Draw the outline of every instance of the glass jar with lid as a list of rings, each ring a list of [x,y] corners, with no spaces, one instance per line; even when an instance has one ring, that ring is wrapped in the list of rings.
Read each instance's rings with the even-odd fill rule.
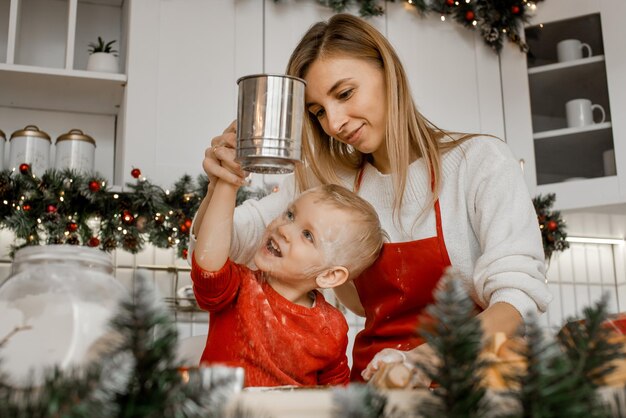
[[[9,163],[8,169],[17,170],[21,164],[25,163],[30,165],[33,174],[40,176],[49,168],[49,159],[51,140],[49,135],[34,125],[27,125],[24,129],[18,130],[12,133],[10,140]]]
[[[94,160],[96,144],[94,139],[79,129],[71,129],[70,131],[58,137],[55,146],[56,151],[54,168],[59,169],[72,169],[82,173],[92,172],[94,169]]]
[[[28,246],[16,252],[10,276],[0,287],[0,340],[6,339],[4,346],[0,347],[1,371],[6,372],[11,382],[17,386],[40,382],[44,371],[54,365],[64,369],[70,366],[84,364],[102,353],[103,342],[113,337],[108,323],[116,312],[120,301],[127,291],[113,275],[112,261],[109,254],[94,248],[65,245]]]

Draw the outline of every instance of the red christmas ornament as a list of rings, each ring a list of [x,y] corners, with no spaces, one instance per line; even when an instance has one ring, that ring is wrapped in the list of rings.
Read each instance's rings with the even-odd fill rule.
[[[181,232],[186,233],[184,234],[188,233],[189,229],[185,224],[181,224],[180,227]]]
[[[547,227],[549,231],[555,231],[558,227],[558,223],[555,221],[552,220],[547,223]]]
[[[19,169],[20,173],[25,175],[29,173],[30,169],[30,165],[26,163],[23,163],[19,165]]]
[[[521,10],[519,6],[517,5],[513,5],[511,8],[512,13],[517,15],[518,14],[519,14]]]
[[[122,219],[125,224],[131,224],[134,220],[134,216],[128,210],[124,210],[122,214]]]
[[[192,220],[190,219],[185,219],[184,224],[188,229],[191,228],[192,224]]]
[[[29,211],[31,210],[31,206],[28,204],[24,204],[22,207],[24,211]]]
[[[57,207],[54,205],[51,204],[46,207],[46,212],[49,213],[56,213],[57,211]]]
[[[131,175],[132,177],[137,179],[138,178],[141,176],[141,172],[138,168],[134,168],[133,170],[132,168]]]
[[[90,182],[88,186],[90,191],[94,193],[100,191],[101,187],[100,182],[94,180]]]
[[[474,19],[475,15],[473,11],[472,10],[468,10],[465,15],[465,19],[468,21],[470,21]]]
[[[182,255],[184,259],[187,259],[188,253],[188,249],[184,248],[182,251]]]
[[[77,223],[73,222],[69,223],[68,222],[66,229],[70,232],[75,232],[78,228],[78,227]]]
[[[97,237],[93,236],[95,237],[91,237],[88,241],[88,246],[91,247],[96,247],[100,245],[100,241]]]
[[[454,5],[454,1],[456,0],[446,0],[446,4],[449,6],[453,6]]]

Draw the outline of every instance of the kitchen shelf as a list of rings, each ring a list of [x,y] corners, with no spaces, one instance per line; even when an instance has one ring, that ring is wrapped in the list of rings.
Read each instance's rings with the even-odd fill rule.
[[[603,62],[605,59],[604,55],[597,55],[599,56],[594,56],[577,60],[566,62],[550,64],[529,68],[528,72],[530,76],[531,75],[540,74],[544,73],[570,69],[583,71],[584,72],[589,71],[583,66]],[[557,77],[560,73],[556,75]]]
[[[70,70],[21,65],[5,64],[0,64],[0,83],[3,87],[0,96],[0,106],[33,109],[40,109],[109,115],[116,115],[122,103],[127,78],[125,74],[102,73],[79,70]]]
[[[588,138],[589,141],[593,141],[593,136],[594,132],[610,129],[612,125],[611,122],[606,122],[582,127],[566,128],[552,130],[540,132],[533,134],[533,139],[538,140],[549,138],[568,137],[574,137],[578,134],[584,134],[584,138]]]

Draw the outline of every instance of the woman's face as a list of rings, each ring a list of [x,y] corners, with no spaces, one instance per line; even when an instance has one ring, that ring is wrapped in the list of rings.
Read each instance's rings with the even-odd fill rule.
[[[328,57],[315,60],[304,77],[307,83],[305,98],[307,110],[316,117],[323,129],[327,134],[365,154],[377,154],[385,150],[384,143],[386,120],[386,92],[383,71],[372,63],[361,59],[351,58]]]

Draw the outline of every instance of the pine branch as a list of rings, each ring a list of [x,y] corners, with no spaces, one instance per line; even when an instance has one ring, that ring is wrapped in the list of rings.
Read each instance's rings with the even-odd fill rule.
[[[434,397],[425,401],[419,408],[418,413],[426,417],[484,417],[489,407],[485,394],[485,389],[481,386],[482,378],[487,363],[480,358],[482,347],[482,331],[480,322],[476,315],[475,307],[459,277],[447,272],[442,278],[438,289],[435,294],[435,304],[427,308],[428,315],[435,319],[431,329],[422,328],[421,333],[426,341],[439,357],[440,365],[417,365],[439,386],[433,393]]]
[[[585,379],[581,379],[580,373],[576,373],[576,368],[568,357],[564,355],[555,341],[546,341],[542,330],[537,322],[536,316],[531,315],[531,319],[526,325],[526,343],[519,354],[524,357],[527,364],[526,370],[518,375],[508,377],[519,389],[511,394],[520,402],[522,412],[513,416],[527,418],[555,418],[559,417],[578,418],[599,418],[608,416],[604,407],[600,404],[593,386]]]
[[[333,418],[381,418],[385,417],[385,408],[387,404],[387,399],[385,395],[379,392],[373,387],[369,385],[356,384],[352,384],[344,388],[338,388],[333,390],[333,402],[334,408],[332,414]]]
[[[176,350],[177,332],[174,324],[146,278],[138,274],[135,281],[132,298],[122,303],[120,313],[112,320],[113,328],[123,336],[124,342],[119,349],[133,354],[134,363],[127,389],[118,396],[117,402],[120,410],[119,418],[180,417],[207,417],[210,411],[210,399],[207,392],[184,384],[178,371],[180,365],[176,360]]]
[[[611,342],[610,337],[616,332],[605,324],[607,317],[608,294],[604,294],[601,300],[592,307],[584,308],[584,319],[577,321],[570,318],[558,334],[558,340],[574,367],[574,371],[581,381],[586,381],[594,387],[597,387],[602,378],[607,376],[615,369],[614,360],[625,359],[626,355],[622,350],[622,344],[618,342]]]

